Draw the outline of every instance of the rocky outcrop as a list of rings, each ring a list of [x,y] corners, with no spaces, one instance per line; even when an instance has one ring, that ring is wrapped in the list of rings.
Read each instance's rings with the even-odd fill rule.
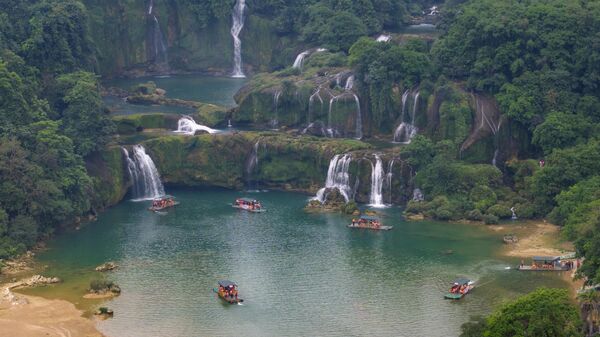
[[[99,210],[116,204],[122,200],[125,195],[130,184],[126,172],[126,168],[120,147],[110,146],[103,150],[92,154],[87,157],[85,162],[88,175],[91,177],[94,187],[94,193],[92,197],[92,203],[93,209]]]
[[[95,268],[96,271],[101,272],[111,271],[117,268],[118,268],[118,266],[115,262],[111,261],[110,261],[100,265]]]

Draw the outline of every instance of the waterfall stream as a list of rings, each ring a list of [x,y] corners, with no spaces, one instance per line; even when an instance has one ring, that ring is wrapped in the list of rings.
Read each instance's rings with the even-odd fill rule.
[[[184,116],[179,119],[178,124],[178,129],[173,132],[182,133],[188,135],[194,135],[198,131],[204,131],[211,134],[219,132],[219,131],[203,125],[197,124],[193,118],[189,116]]]
[[[278,110],[279,102],[282,92],[281,90],[276,90],[274,93],[273,101],[274,109],[274,117],[271,121],[271,126],[274,130],[278,127],[279,123],[279,117]]]
[[[396,143],[409,144],[414,136],[416,136],[418,129],[415,125],[415,121],[416,115],[418,109],[419,91],[417,90],[411,93],[408,89],[403,93],[402,100],[401,123],[396,129],[394,135],[393,142]],[[406,115],[406,111],[407,103],[409,95],[412,96],[413,102],[412,110],[410,112],[407,121]]]
[[[152,22],[152,50],[155,63],[161,63],[168,64],[168,56],[167,45],[162,32],[160,24],[157,17],[153,14],[154,4],[154,0],[150,0],[149,2],[147,14],[151,18]]]
[[[233,38],[234,42],[234,65],[233,70],[232,77],[237,78],[245,78],[245,75],[242,69],[242,58],[241,53],[242,43],[239,35],[244,26],[244,22],[245,0],[237,0],[232,15],[232,25],[230,33]]]
[[[313,53],[322,52],[326,51],[328,49],[321,48],[317,48],[319,49],[307,50],[302,52],[297,55],[292,66],[294,68],[302,69],[302,68],[304,64],[304,60]]]
[[[336,155],[330,160],[325,186],[319,190],[313,200],[317,200],[322,203],[326,200],[328,189],[338,189],[340,193],[344,198],[347,203],[350,199],[350,195],[352,190],[349,184],[350,177],[348,171],[352,158],[350,154],[341,155]]]
[[[374,165],[372,163],[371,183],[370,202],[369,206],[376,208],[382,208],[387,206],[383,202],[383,193],[382,195],[383,187],[383,181],[384,177],[383,166],[382,161],[380,156],[376,154],[375,156],[376,162]]]
[[[388,165],[388,172],[386,175],[386,185],[389,195],[388,204],[392,204],[392,186],[393,172],[393,168],[395,161],[395,159],[391,159]]]
[[[133,152],[132,157],[125,148],[122,148],[127,162],[127,167],[130,178],[133,184],[132,189],[132,195],[135,200],[151,200],[165,195],[165,191],[156,167],[150,156],[146,153],[145,148],[141,145],[135,145],[133,148]]]

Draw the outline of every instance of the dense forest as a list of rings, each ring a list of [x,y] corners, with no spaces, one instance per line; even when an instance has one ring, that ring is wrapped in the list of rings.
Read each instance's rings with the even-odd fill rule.
[[[388,118],[398,109],[392,95],[400,88],[419,88],[425,93],[442,93],[457,104],[444,106],[440,116],[453,126],[443,132],[423,132],[401,150],[415,172],[414,182],[426,193],[425,202],[409,201],[406,213],[421,213],[439,220],[469,219],[492,224],[509,217],[513,206],[521,218],[543,218],[564,227],[564,237],[575,242],[578,255],[586,259],[578,274],[589,284],[600,284],[600,0],[482,0],[460,1],[360,0],[247,0],[250,14],[270,20],[271,33],[285,43],[290,53],[306,47],[324,47],[330,52],[324,62],[350,69],[355,74],[371,126],[382,132],[391,132]],[[107,57],[95,23],[103,18],[87,9],[102,7],[104,2],[80,0],[48,0],[38,1],[0,0],[0,28],[0,258],[8,258],[24,252],[62,226],[75,223],[98,207],[97,182],[86,170],[85,160],[111,142],[116,130],[100,96],[100,79]],[[469,134],[467,106],[458,104],[467,93],[485,95],[497,101],[501,121],[509,125],[520,150],[497,167],[475,160],[463,160],[461,145]],[[399,31],[435,3],[443,7],[443,14],[437,27],[439,36],[433,42],[415,38],[399,43],[381,43],[372,38],[381,32]],[[173,0],[164,5],[191,14],[195,29],[209,28],[219,20],[228,20],[235,0]],[[508,305],[484,321],[467,326],[475,335],[508,336],[519,333],[506,329],[507,312],[515,308]],[[299,73],[280,60],[276,60],[277,77]],[[547,306],[566,306],[563,294],[541,295],[557,299]],[[182,49],[170,40],[174,54],[184,60]],[[571,322],[575,314],[568,312],[556,319]],[[521,301],[539,301],[535,294]],[[176,69],[179,61],[175,56],[171,66]]]

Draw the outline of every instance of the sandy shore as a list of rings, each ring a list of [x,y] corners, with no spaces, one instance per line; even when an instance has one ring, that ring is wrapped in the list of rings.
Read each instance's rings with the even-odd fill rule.
[[[36,337],[40,336],[61,337],[73,337],[77,336],[88,337],[104,337],[96,328],[93,320],[82,317],[83,312],[77,309],[72,303],[62,300],[50,300],[39,297],[16,294],[10,290],[11,285],[4,285],[0,288],[0,337]]]
[[[505,256],[516,257],[530,258],[534,256],[561,256],[575,251],[572,243],[561,240],[560,233],[560,227],[545,222],[535,221],[511,225],[488,226],[492,230],[504,235],[509,234],[515,234],[518,238],[518,242],[514,244],[508,244],[502,249],[501,254]]]

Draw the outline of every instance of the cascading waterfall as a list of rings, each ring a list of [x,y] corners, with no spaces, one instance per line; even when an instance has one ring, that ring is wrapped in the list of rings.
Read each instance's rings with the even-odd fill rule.
[[[401,122],[395,131],[394,136],[393,142],[396,143],[409,144],[414,136],[416,136],[418,129],[415,125],[415,120],[416,114],[418,107],[418,102],[420,94],[418,90],[412,93],[413,99],[413,106],[409,116],[410,121],[406,121],[405,116],[405,112],[407,104],[408,97],[410,93],[407,89],[404,93],[402,97],[402,111]]]
[[[335,136],[335,130],[333,129],[332,122],[332,112],[333,106],[335,102],[338,98],[340,96],[335,96],[330,99],[329,103],[328,118],[327,133],[330,138],[334,138]]]
[[[273,102],[274,108],[274,117],[272,121],[271,122],[271,126],[276,129],[279,123],[278,116],[278,110],[279,100],[281,96],[282,92],[281,90],[278,90],[274,92]]]
[[[353,93],[353,96],[357,106],[356,126],[355,133],[355,138],[359,140],[362,139],[363,135],[362,130],[362,119],[361,112],[360,101],[357,95]]]
[[[386,175],[386,185],[389,195],[388,204],[392,204],[392,186],[393,172],[393,168],[395,161],[395,159],[393,159],[389,162],[388,167],[388,172]]]
[[[184,116],[179,119],[178,124],[178,128],[175,132],[184,134],[189,135],[194,135],[198,131],[203,131],[207,132],[211,134],[218,133],[219,131],[203,125],[197,124],[193,118],[189,116]]]
[[[245,0],[237,0],[232,15],[232,21],[233,21],[230,33],[233,38],[234,42],[234,66],[233,70],[232,77],[237,78],[245,78],[245,75],[242,69],[242,58],[241,53],[242,43],[239,35],[244,26],[244,22]]]
[[[326,50],[328,49],[323,48],[319,48],[315,50],[308,50],[304,51],[297,55],[292,66],[294,68],[302,69],[304,62],[305,59],[310,55],[314,53],[327,51]]]
[[[165,191],[156,167],[150,156],[146,153],[145,148],[141,145],[135,145],[133,148],[133,157],[130,156],[127,150],[123,147],[123,152],[126,157],[129,175],[132,182],[133,182],[132,193],[134,200],[148,200],[158,198],[165,195]]]
[[[309,49],[308,51],[304,51],[297,55],[297,57],[296,57],[292,67],[295,68],[301,69],[303,65],[304,60],[310,53]]]
[[[350,199],[350,194],[352,190],[349,184],[350,177],[348,171],[352,158],[350,154],[341,155],[336,155],[330,160],[325,187],[319,190],[313,200],[317,200],[322,203],[324,202],[327,196],[326,193],[328,189],[338,189],[340,193],[344,198],[347,203]]]
[[[159,63],[163,63],[168,64],[168,58],[167,45],[164,38],[158,19],[153,13],[154,1],[150,0],[147,13],[152,19],[153,30],[152,34],[153,42],[153,46],[154,62]]]
[[[370,202],[369,206],[377,208],[387,207],[383,202],[383,194],[382,196],[384,174],[382,161],[379,155],[376,154],[375,156],[376,162],[374,166],[372,162],[371,187],[370,198]]]

